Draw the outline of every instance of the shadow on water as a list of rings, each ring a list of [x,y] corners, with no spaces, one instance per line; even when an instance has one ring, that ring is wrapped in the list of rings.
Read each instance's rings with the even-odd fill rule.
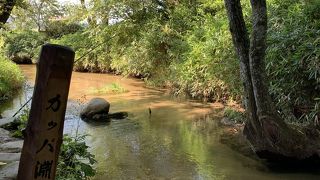
[[[94,127],[103,126],[110,125],[111,122],[110,121],[108,122],[90,122],[86,121],[86,123],[90,126]]]
[[[21,90],[18,91],[14,93],[14,97],[13,100],[9,101],[10,100],[6,101],[0,103],[0,114],[4,117],[12,117],[23,104],[27,102],[30,97],[32,96],[33,88],[30,84],[31,83],[26,83]],[[30,106],[31,102],[30,104],[29,102],[27,106]]]
[[[269,169],[271,171],[275,173],[283,174],[288,173],[300,174],[301,173],[311,174],[320,176],[320,159],[315,159],[312,157],[308,159],[303,161],[293,160],[283,160],[283,162],[271,163],[266,163],[266,165]]]

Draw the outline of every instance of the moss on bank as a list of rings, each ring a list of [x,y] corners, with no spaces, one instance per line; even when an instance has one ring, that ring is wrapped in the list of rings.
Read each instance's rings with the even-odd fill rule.
[[[6,59],[0,56],[0,102],[12,97],[13,93],[14,92],[20,88],[21,88],[24,81],[24,78],[22,73],[17,65]]]

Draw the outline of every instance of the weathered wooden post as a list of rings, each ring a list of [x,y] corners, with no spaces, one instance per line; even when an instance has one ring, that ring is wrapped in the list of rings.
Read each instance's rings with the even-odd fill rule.
[[[74,51],[66,47],[57,45],[47,44],[42,47],[39,61],[37,67],[37,73],[35,86],[31,108],[28,122],[24,136],[24,143],[21,156],[18,174],[18,180],[45,179],[55,179],[55,175],[60,147],[62,140],[65,114],[69,88],[73,66],[74,56]]]

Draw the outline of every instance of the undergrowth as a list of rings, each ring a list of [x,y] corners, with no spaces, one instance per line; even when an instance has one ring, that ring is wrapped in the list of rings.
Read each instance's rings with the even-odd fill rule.
[[[231,108],[225,108],[224,111],[224,117],[226,117],[231,121],[234,123],[239,123],[241,124],[246,121],[246,117],[244,113],[245,112],[242,112],[238,110]]]
[[[13,96],[15,91],[22,87],[24,80],[22,73],[17,65],[8,60],[3,57],[2,58],[0,53],[0,98],[0,102],[9,98]]]

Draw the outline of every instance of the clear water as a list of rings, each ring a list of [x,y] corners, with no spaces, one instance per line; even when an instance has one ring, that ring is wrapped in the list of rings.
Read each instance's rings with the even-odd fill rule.
[[[163,91],[146,88],[142,81],[104,74],[73,73],[65,125],[65,133],[87,133],[91,136],[86,139],[91,151],[95,155],[98,162],[96,166],[98,173],[94,179],[179,179],[183,180],[194,179],[212,179],[216,180],[223,179],[247,180],[256,179],[260,180],[269,179],[320,179],[320,173],[294,170],[284,171],[271,171],[259,162],[244,156],[232,150],[219,142],[220,129],[217,123],[221,117],[223,105],[217,104],[205,104],[194,101],[172,98]],[[128,119],[113,121],[108,124],[99,124],[87,123],[79,120],[78,115],[84,103],[94,97],[104,97],[111,103],[111,112],[124,111],[130,112]],[[92,88],[98,88],[113,83],[118,83],[130,92],[120,94],[92,94]],[[28,89],[12,103],[2,115],[11,116],[33,91]],[[30,83],[34,83],[35,71],[35,66],[21,66]],[[153,112],[149,115],[149,107]]]

